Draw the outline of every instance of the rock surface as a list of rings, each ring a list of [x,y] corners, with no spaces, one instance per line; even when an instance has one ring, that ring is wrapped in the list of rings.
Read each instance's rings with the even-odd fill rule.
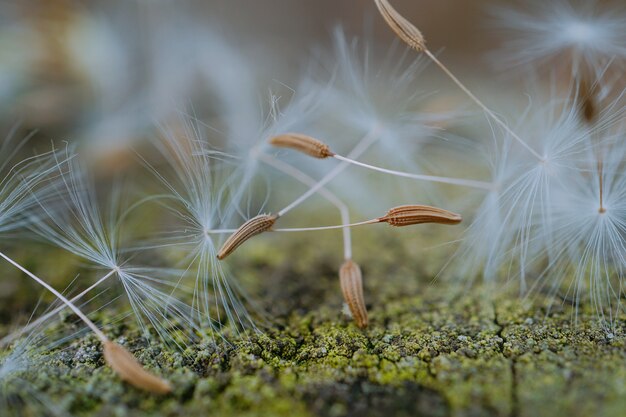
[[[623,416],[626,409],[626,339],[620,329],[626,321],[622,318],[612,333],[599,325],[595,311],[583,304],[576,310],[565,302],[541,295],[528,299],[476,285],[457,290],[460,283],[430,282],[430,275],[418,259],[396,245],[394,254],[411,260],[398,265],[395,257],[381,253],[373,260],[362,255],[366,298],[371,320],[369,328],[361,331],[344,315],[336,270],[341,260],[324,251],[306,251],[307,240],[290,242],[292,252],[272,249],[266,244],[251,244],[233,268],[239,270],[241,282],[251,284],[271,318],[261,332],[238,334],[226,329],[223,334],[230,342],[199,340],[178,351],[161,345],[156,338],[148,339],[131,321],[111,322],[104,328],[119,343],[129,348],[146,367],[172,381],[174,393],[160,398],[139,391],[120,381],[104,363],[100,344],[89,333],[57,349],[43,359],[45,365],[28,371],[24,378],[62,412],[77,416],[315,416],[566,416]],[[376,244],[390,248],[395,244],[383,234]],[[97,312],[99,321],[106,323],[110,309]],[[74,322],[68,318],[56,326],[72,326]],[[364,239],[366,251],[373,240]]]

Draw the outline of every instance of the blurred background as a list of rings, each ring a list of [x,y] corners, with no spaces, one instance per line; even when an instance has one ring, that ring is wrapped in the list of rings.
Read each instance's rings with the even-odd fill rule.
[[[108,141],[117,136],[138,134],[154,120],[160,120],[176,102],[187,101],[199,107],[210,95],[203,93],[200,79],[221,57],[211,45],[217,37],[254,66],[261,95],[265,86],[277,80],[292,87],[314,51],[332,48],[332,32],[339,24],[349,36],[365,37],[372,47],[386,48],[394,37],[378,16],[373,2],[364,0],[318,1],[266,0],[262,1],[224,0],[171,2],[141,0],[129,2],[52,0],[48,1],[0,2],[0,119],[4,132],[18,120],[25,129],[36,129],[60,140],[79,136]],[[483,76],[489,68],[483,54],[495,44],[485,27],[487,1],[464,1],[456,0],[424,1],[398,0],[393,4],[425,33],[431,50],[442,52],[452,70],[462,70],[465,77]]]

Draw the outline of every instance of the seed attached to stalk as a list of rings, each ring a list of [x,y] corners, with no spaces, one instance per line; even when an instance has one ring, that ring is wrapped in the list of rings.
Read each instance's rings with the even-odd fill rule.
[[[310,136],[298,133],[287,133],[271,138],[269,142],[274,146],[288,148],[301,152],[313,157],[320,159],[331,157],[335,155],[330,149],[328,145]]]
[[[104,352],[105,360],[120,377],[138,388],[160,394],[170,393],[171,387],[167,381],[151,374],[142,367],[133,356],[133,355],[122,347],[110,341],[106,335],[71,301],[46,282],[0,251],[0,256],[53,294],[63,303],[75,313],[95,334],[104,346]]]
[[[474,102],[494,121],[507,132],[540,162],[544,162],[544,157],[536,151],[522,138],[516,133],[499,117],[466,87],[426,46],[425,39],[419,30],[392,7],[387,0],[374,0],[375,3],[380,13],[388,25],[400,39],[418,52],[423,53],[434,63]]]
[[[379,222],[385,222],[393,226],[400,227],[424,223],[433,223],[454,225],[460,223],[462,219],[461,215],[442,209],[434,207],[422,205],[405,205],[390,209],[385,216],[379,218]]]
[[[278,218],[277,215],[272,214],[270,215],[259,215],[247,221],[228,238],[219,251],[217,255],[218,260],[222,260],[233,252],[246,241],[254,236],[267,231],[270,230]]]
[[[379,11],[386,22],[399,38],[409,45],[412,48],[419,52],[426,50],[425,40],[422,34],[419,30],[392,7],[387,0],[374,0]]]
[[[320,159],[331,157],[345,163],[351,164],[375,171],[391,175],[423,181],[435,182],[454,185],[468,187],[491,190],[493,185],[486,182],[461,178],[454,178],[410,173],[388,169],[354,160],[331,151],[329,147],[323,142],[309,136],[294,133],[290,133],[271,138],[270,143],[275,146],[289,148]],[[284,210],[278,214],[286,214]]]
[[[158,394],[166,394],[170,392],[172,388],[169,382],[159,377],[148,372],[144,369],[130,352],[121,346],[111,341],[107,341],[103,343],[105,360],[118,375],[125,381],[138,388]]]
[[[351,260],[346,260],[341,267],[339,272],[341,289],[345,300],[356,323],[359,328],[365,328],[368,324],[368,315],[365,304],[363,293],[362,274],[359,266]]]

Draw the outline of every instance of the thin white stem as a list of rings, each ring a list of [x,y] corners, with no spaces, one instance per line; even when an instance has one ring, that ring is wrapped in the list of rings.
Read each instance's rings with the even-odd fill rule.
[[[239,229],[212,229],[208,230],[205,230],[205,233],[209,235],[214,234],[230,234],[234,233]]]
[[[503,129],[507,132],[526,149],[542,163],[545,159],[529,145],[518,135],[501,119],[485,105],[442,63],[427,49],[424,49],[424,53],[455,83],[458,87]]]
[[[347,163],[343,163],[337,166],[306,192],[297,199],[276,214],[281,217],[291,210],[296,207],[314,194],[347,168],[350,165]],[[378,129],[374,128],[364,136],[353,150],[349,153],[348,157],[352,158],[356,158],[364,152],[373,144],[376,139]]]
[[[4,258],[8,262],[20,270],[49,291],[65,304],[89,327],[103,343],[108,341],[108,339],[104,333],[76,306],[59,292],[43,280],[35,275],[6,255],[0,251],[0,257]]]
[[[277,159],[269,155],[263,153],[259,153],[258,158],[269,165],[310,187],[314,187],[317,181],[291,165]],[[325,188],[320,188],[318,191],[319,194],[338,209],[340,213],[342,224],[348,225],[350,221],[348,206],[332,192]],[[344,249],[344,257],[347,261],[352,258],[352,254],[351,231],[349,227],[345,227],[342,229]]]
[[[275,229],[269,230],[276,232],[302,232],[315,231],[334,230],[342,228],[355,227],[372,224],[380,223],[381,221],[377,218],[378,219],[373,219],[361,222],[354,223],[350,224],[346,224],[329,226],[316,227],[300,228],[295,228]]]
[[[442,183],[489,190],[493,190],[493,185],[488,182],[473,180],[455,178],[415,174],[399,171],[387,169],[371,165],[361,162],[336,154],[335,153],[334,158],[344,162],[362,167],[391,175],[426,181]]]
[[[23,334],[28,332],[69,306],[63,304],[47,313],[28,324],[18,331],[10,334],[0,340],[0,347],[8,345]],[[77,295],[70,299],[70,302],[74,304],[91,291],[112,276],[119,270],[113,269],[108,273],[86,289]]]
[[[316,227],[294,228],[287,228],[271,229],[266,232],[304,232],[313,231],[334,230],[344,228],[348,228],[378,223],[382,222],[378,218],[365,221],[354,223],[328,226]],[[234,233],[238,231],[238,229],[214,229],[206,231],[207,234],[230,234]]]

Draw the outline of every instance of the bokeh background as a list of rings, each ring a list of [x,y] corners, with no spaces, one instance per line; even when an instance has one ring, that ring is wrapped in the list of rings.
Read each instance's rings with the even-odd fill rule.
[[[3,103],[0,119],[5,128],[20,119],[25,128],[36,128],[65,139],[75,136],[100,136],[107,140],[122,130],[119,111],[136,112],[138,116],[160,118],[165,108],[180,100],[189,100],[197,105],[203,100],[201,94],[193,95],[180,77],[189,77],[192,72],[185,72],[183,68],[193,66],[192,57],[203,55],[202,35],[196,32],[206,29],[227,40],[238,53],[255,63],[261,87],[275,79],[292,86],[314,51],[332,47],[332,31],[340,24],[348,35],[365,37],[373,48],[386,48],[394,37],[377,14],[372,1],[242,1],[142,1],[126,2],[53,0],[44,2],[32,1],[0,3],[0,97]],[[484,53],[497,44],[497,39],[487,27],[489,6],[495,1],[405,1],[395,1],[397,9],[417,24],[426,35],[430,48],[443,53],[451,69],[462,72],[466,78],[483,77],[489,80],[493,75]],[[151,95],[152,113],[137,102],[139,95]],[[161,85],[163,91],[149,92],[151,81]],[[77,133],[75,126],[82,126],[86,129]]]

